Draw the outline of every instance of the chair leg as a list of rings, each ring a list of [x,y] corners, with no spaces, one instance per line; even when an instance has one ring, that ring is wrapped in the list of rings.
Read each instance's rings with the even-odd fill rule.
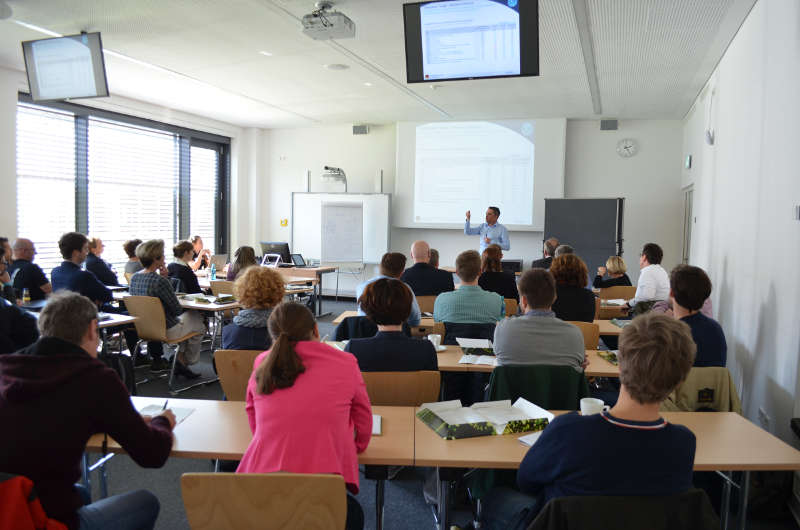
[[[168,385],[169,390],[172,391],[173,389],[173,385],[175,374],[175,368],[178,356],[179,348],[176,348],[173,358],[170,371]]]

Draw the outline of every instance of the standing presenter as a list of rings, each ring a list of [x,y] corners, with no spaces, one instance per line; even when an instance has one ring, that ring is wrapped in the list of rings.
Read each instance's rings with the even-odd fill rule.
[[[470,228],[470,221],[471,215],[470,211],[466,211],[466,217],[464,231],[465,235],[480,235],[480,250],[481,254],[490,244],[495,244],[504,250],[510,250],[510,240],[508,235],[508,231],[505,226],[497,222],[500,215],[500,209],[494,206],[491,206],[487,209],[485,218],[486,222],[475,228]]]

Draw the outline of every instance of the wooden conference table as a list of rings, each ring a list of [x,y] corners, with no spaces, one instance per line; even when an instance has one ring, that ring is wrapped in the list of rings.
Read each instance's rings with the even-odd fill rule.
[[[366,451],[359,456],[359,463],[367,465],[399,465],[432,466],[443,468],[485,468],[516,469],[529,448],[518,441],[520,435],[489,436],[457,440],[444,440],[414,416],[414,407],[375,407],[373,413],[382,415],[382,436],[373,436]],[[735,413],[679,412],[663,412],[663,416],[672,423],[684,425],[695,434],[697,441],[694,467],[695,471],[743,471],[741,503],[740,510],[746,510],[749,472],[755,470],[800,470],[800,452]],[[175,441],[171,455],[176,457],[208,459],[241,459],[252,437],[243,402],[175,399],[170,398],[169,406],[195,409],[175,430]],[[132,401],[137,410],[152,404],[163,405],[165,399],[133,396]],[[96,434],[87,443],[86,451],[97,452],[102,449],[103,434]],[[440,522],[447,523],[446,495],[440,501]],[[109,438],[108,448],[110,452],[123,452],[118,444]],[[739,526],[744,529],[745,516]]]

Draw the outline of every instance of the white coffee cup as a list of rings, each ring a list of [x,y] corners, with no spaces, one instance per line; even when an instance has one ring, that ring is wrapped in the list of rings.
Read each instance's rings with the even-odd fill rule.
[[[580,404],[581,414],[584,416],[601,413],[601,412],[609,410],[610,407],[604,404],[602,400],[594,398],[583,398],[580,400]]]
[[[430,334],[426,336],[428,340],[433,343],[434,347],[438,350],[440,346],[442,338],[440,334]]]

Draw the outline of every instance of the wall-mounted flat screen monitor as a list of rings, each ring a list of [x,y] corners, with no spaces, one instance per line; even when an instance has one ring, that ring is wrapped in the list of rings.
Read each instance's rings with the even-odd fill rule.
[[[23,52],[32,99],[36,101],[58,100],[74,98],[104,97],[109,96],[100,33],[85,33],[76,35],[22,42]]]
[[[411,83],[505,77],[539,76],[538,0],[441,0],[437,1],[404,4],[404,19],[407,77],[407,82]]]

